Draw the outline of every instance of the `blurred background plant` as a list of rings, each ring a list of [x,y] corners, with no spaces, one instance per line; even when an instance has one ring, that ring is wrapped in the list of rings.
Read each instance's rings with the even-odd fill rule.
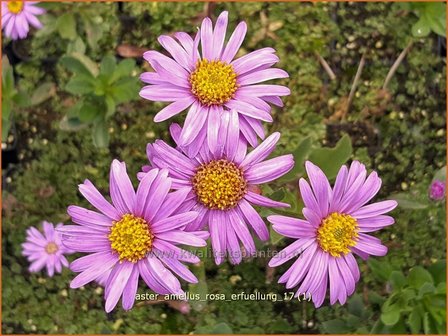
[[[68,110],[66,115],[61,121],[61,128],[67,130],[77,130],[88,124],[92,124],[92,133],[93,143],[98,147],[107,147],[109,143],[109,137],[107,121],[116,111],[116,106],[138,98],[139,85],[135,69],[135,61],[132,59],[127,59],[122,61],[117,64],[114,56],[104,56],[99,67],[91,60],[86,56],[76,52],[61,58],[61,63],[74,74],[65,86],[65,90],[74,95],[78,96],[77,102]]]
[[[8,99],[16,126],[17,162],[2,159],[8,169],[3,171],[2,261],[3,265],[3,333],[306,333],[415,333],[444,333],[444,324],[439,322],[446,309],[442,289],[446,249],[445,233],[446,217],[445,202],[429,201],[427,190],[436,176],[443,178],[446,164],[446,46],[442,19],[446,4],[340,3],[41,3],[49,13],[41,17],[46,27],[16,44],[4,39],[2,48],[12,67],[2,66],[3,97],[33,96],[36,89],[47,83],[48,98],[35,105],[22,104],[21,98]],[[51,280],[41,274],[29,274],[21,250],[26,228],[43,220],[68,223],[66,205],[83,203],[76,186],[86,178],[97,181],[100,189],[107,190],[109,164],[114,157],[126,161],[130,172],[137,172],[146,161],[145,145],[158,137],[170,142],[166,123],[155,124],[152,117],[162,107],[137,98],[136,75],[149,69],[141,54],[148,49],[163,51],[156,40],[159,35],[182,31],[193,34],[202,18],[215,15],[224,9],[229,10],[231,28],[240,20],[247,20],[249,28],[241,54],[262,47],[275,47],[281,60],[278,66],[291,75],[281,83],[290,87],[292,94],[284,100],[286,107],[273,109],[274,123],[266,125],[267,132],[280,131],[282,135],[276,153],[294,153],[296,168],[277,183],[263,187],[262,193],[293,205],[283,214],[300,216],[301,202],[297,190],[297,180],[304,175],[303,162],[308,158],[319,164],[333,180],[339,165],[357,159],[378,172],[384,183],[378,199],[397,198],[401,205],[393,214],[397,223],[379,234],[390,250],[387,256],[360,263],[362,277],[355,294],[346,305],[325,306],[317,310],[307,301],[192,301],[186,306],[177,302],[139,301],[131,312],[119,310],[107,315],[103,311],[103,289],[92,284],[75,292],[68,288],[73,275],[67,270]],[[197,294],[267,293],[284,294],[284,287],[277,285],[278,274],[283,273],[289,264],[275,271],[266,267],[268,257],[250,258],[235,267],[227,263],[217,268],[208,258],[191,269],[202,281],[187,290]],[[260,252],[282,249],[289,241],[273,234],[269,243],[256,242]],[[427,34],[414,36],[415,25],[422,27],[422,21],[429,29]],[[118,85],[132,89],[117,92]],[[427,306],[432,300],[441,304]],[[138,293],[149,291],[142,286]],[[272,213],[263,209],[263,216]]]

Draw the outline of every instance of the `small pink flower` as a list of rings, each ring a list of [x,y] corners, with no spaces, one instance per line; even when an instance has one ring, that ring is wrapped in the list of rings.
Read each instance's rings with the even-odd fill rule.
[[[42,224],[44,232],[44,235],[34,227],[30,227],[27,231],[27,235],[26,242],[22,244],[23,250],[22,254],[27,257],[28,261],[32,263],[29,268],[29,272],[39,272],[42,268],[46,267],[48,276],[52,277],[55,271],[60,274],[62,270],[62,266],[68,267],[68,262],[64,255],[72,253],[72,252],[61,244],[61,236],[55,229],[52,223],[44,221]],[[64,227],[61,223],[56,226],[57,229]]]
[[[445,197],[445,193],[446,189],[445,182],[443,181],[438,180],[434,180],[431,184],[429,191],[429,197],[433,200],[439,201],[444,199]]]
[[[45,10],[35,5],[39,2],[29,1],[1,1],[2,17],[2,29],[5,36],[14,40],[26,38],[29,31],[30,25],[38,29],[42,28],[42,24],[35,16],[44,14]]]

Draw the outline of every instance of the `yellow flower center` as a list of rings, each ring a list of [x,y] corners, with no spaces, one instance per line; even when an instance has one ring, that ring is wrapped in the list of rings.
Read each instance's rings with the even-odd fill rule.
[[[211,209],[218,209],[223,210],[233,208],[243,198],[247,191],[247,183],[244,178],[242,170],[238,168],[235,164],[224,159],[219,160],[214,160],[197,168],[196,173],[193,178],[193,189],[199,201],[205,206]]]
[[[358,223],[352,216],[335,212],[331,214],[322,221],[317,231],[317,240],[320,246],[325,252],[329,253],[334,257],[339,257],[343,254],[346,254],[350,252],[349,247],[356,245],[356,240],[358,236]]]
[[[203,105],[220,105],[225,103],[231,99],[238,87],[237,82],[236,84],[237,75],[231,65],[221,61],[208,61],[207,59],[203,59],[197,62],[196,68],[190,75],[189,80],[192,92]]]
[[[24,3],[23,1],[8,1],[7,3],[7,7],[10,12],[14,14],[18,14],[23,11]]]
[[[46,253],[51,254],[52,254],[56,253],[59,249],[57,244],[53,242],[49,242],[45,247],[45,249]]]
[[[113,222],[108,238],[111,244],[111,248],[118,253],[120,261],[127,260],[134,263],[145,257],[152,247],[154,236],[151,231],[147,222],[143,219],[130,214],[124,214],[120,221]]]

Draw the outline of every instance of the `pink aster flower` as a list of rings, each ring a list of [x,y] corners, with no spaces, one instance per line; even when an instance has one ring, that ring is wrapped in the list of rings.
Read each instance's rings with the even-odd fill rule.
[[[439,201],[444,199],[445,195],[446,184],[444,181],[438,180],[434,180],[431,184],[429,190],[429,195],[432,200],[434,200]]]
[[[256,186],[264,183],[273,181],[286,173],[292,168],[294,163],[292,155],[285,155],[265,160],[275,148],[280,136],[278,132],[271,135],[252,151],[247,154],[247,142],[239,135],[238,115],[235,110],[229,114],[224,114],[219,129],[213,130],[220,134],[215,152],[211,152],[209,148],[205,143],[197,148],[195,142],[186,148],[174,149],[161,140],[147,146],[147,154],[152,167],[167,168],[173,180],[173,188],[179,188],[189,193],[182,207],[187,210],[191,209],[199,213],[198,217],[186,227],[187,232],[199,230],[208,224],[216,264],[220,264],[227,253],[231,262],[235,264],[241,262],[243,254],[240,247],[240,241],[246,252],[252,255],[256,251],[253,239],[248,228],[252,228],[261,240],[268,240],[269,232],[263,220],[252,205],[271,207],[288,207],[288,204],[274,201],[253,191]],[[183,130],[175,123],[171,128],[171,134],[178,145]],[[188,154],[190,150],[199,152],[196,156],[190,158]],[[143,178],[150,167],[146,166],[143,173],[139,173],[139,178]],[[198,137],[197,143],[202,143]]]
[[[68,213],[76,225],[70,225],[60,229],[63,234],[63,244],[78,252],[90,253],[72,262],[69,268],[75,272],[81,272],[71,281],[70,288],[78,288],[94,280],[100,283],[105,281],[105,277],[110,273],[105,284],[105,312],[113,310],[122,296],[122,307],[128,311],[133,306],[140,276],[153,291],[160,294],[183,294],[180,282],[174,274],[191,283],[196,283],[197,279],[193,274],[182,262],[197,263],[200,259],[175,245],[206,246],[206,241],[198,236],[207,237],[207,235],[184,232],[184,227],[196,218],[198,214],[192,211],[182,212],[178,211],[179,206],[185,201],[187,194],[185,190],[169,193],[172,182],[166,170],[153,169],[146,174],[135,191],[127,174],[125,163],[114,160],[111,166],[110,177],[110,193],[112,204],[103,197],[90,181],[86,180],[79,187],[80,192],[99,212],[93,211],[73,205],[68,208]]]
[[[45,10],[35,5],[40,2],[30,1],[1,1],[2,11],[2,29],[6,37],[10,38],[14,40],[27,38],[26,37],[29,31],[30,25],[38,29],[42,28],[42,23],[35,17],[38,15],[44,14]]]
[[[215,130],[220,124],[220,112],[233,109],[238,112],[240,129],[247,141],[254,147],[257,143],[257,136],[264,139],[263,121],[272,122],[270,103],[283,107],[280,96],[290,95],[290,91],[286,86],[258,84],[272,79],[289,77],[287,72],[270,67],[279,61],[273,48],[259,49],[239,58],[234,59],[245,37],[247,26],[245,22],[240,22],[225,45],[225,39],[229,14],[223,11],[218,18],[214,29],[210,18],[205,18],[194,40],[188,34],[180,32],[174,35],[177,40],[168,36],[160,36],[158,40],[172,57],[168,57],[156,51],[147,51],[143,57],[149,62],[155,72],[146,72],[141,75],[141,80],[149,84],[140,91],[140,96],[151,101],[172,102],[156,115],[154,119],[157,123],[163,121],[187,109],[188,113],[179,140],[182,145],[186,146],[204,134],[208,135],[206,140],[212,152],[219,141]]]
[[[303,210],[304,220],[278,215],[268,216],[268,220],[273,224],[273,229],[280,234],[297,240],[280,252],[269,262],[269,266],[276,267],[299,255],[298,259],[293,264],[279,279],[279,283],[286,283],[286,288],[293,288],[299,286],[295,296],[303,295],[312,299],[316,307],[321,306],[325,298],[328,283],[330,290],[330,303],[334,304],[337,300],[343,305],[348,297],[354,292],[356,283],[359,279],[360,273],[354,254],[366,260],[370,255],[383,256],[387,253],[387,247],[381,244],[380,240],[368,234],[394,223],[394,219],[384,214],[395,208],[398,204],[393,199],[366,205],[378,192],[382,182],[375,171],[368,176],[365,166],[355,160],[349,168],[342,166],[337,176],[333,190],[321,169],[310,162],[306,162],[306,169],[311,185],[303,178],[298,182],[305,207]]]
[[[23,249],[22,254],[27,257],[28,261],[32,263],[29,268],[29,272],[38,272],[45,267],[49,278],[53,276],[55,272],[61,273],[63,266],[68,268],[68,262],[64,255],[72,253],[70,250],[61,244],[61,238],[59,233],[55,229],[52,223],[44,221],[42,223],[44,234],[43,234],[33,226],[27,229],[27,233],[26,242],[22,244]],[[59,223],[56,227],[58,229],[63,227],[63,223]]]

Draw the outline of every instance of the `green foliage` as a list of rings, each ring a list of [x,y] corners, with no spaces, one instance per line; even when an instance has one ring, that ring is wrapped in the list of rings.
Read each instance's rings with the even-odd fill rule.
[[[43,83],[37,87],[30,97],[28,92],[25,91],[18,88],[15,83],[13,69],[10,65],[6,56],[3,56],[2,61],[2,142],[6,142],[8,137],[12,121],[14,109],[23,108],[38,105],[50,98],[55,92],[55,88],[53,83]]]
[[[435,281],[431,272],[419,266],[412,268],[406,278],[401,271],[395,271],[391,273],[389,280],[392,286],[393,291],[383,305],[381,311],[381,323],[385,326],[377,326],[377,328],[382,328],[382,332],[388,332],[388,330],[397,329],[407,331],[416,334],[422,333],[429,334],[437,333],[442,334],[446,334],[446,277],[446,261],[440,261],[431,268],[438,281]],[[439,278],[442,274],[443,279]]]
[[[92,133],[93,143],[98,147],[107,147],[109,143],[109,139],[107,125],[107,121],[116,111],[117,105],[128,102],[137,98],[139,89],[137,80],[133,73],[135,66],[135,61],[131,59],[127,59],[122,61],[117,64],[114,56],[105,56],[102,60],[99,66],[83,54],[75,53],[62,57],[60,63],[75,75],[65,85],[65,90],[70,93],[80,97],[78,101],[68,112],[61,125],[63,129],[77,130],[85,124],[92,124]]]
[[[441,36],[446,37],[446,3],[442,2],[427,2],[425,3],[407,3],[406,6],[410,9],[416,12],[419,19],[412,27],[412,32],[413,36],[418,37],[424,37],[428,36],[431,31]]]

